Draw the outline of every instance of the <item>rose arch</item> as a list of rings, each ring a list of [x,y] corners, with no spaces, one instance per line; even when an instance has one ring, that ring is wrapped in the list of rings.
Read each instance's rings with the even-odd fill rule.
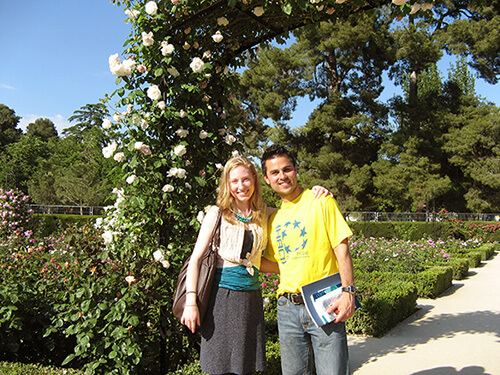
[[[103,149],[103,156],[116,159],[117,167],[126,171],[126,182],[114,190],[116,201],[107,211],[106,217],[99,223],[106,247],[101,256],[103,261],[115,260],[120,262],[119,275],[113,267],[107,269],[106,281],[97,280],[113,299],[108,302],[116,306],[117,313],[106,310],[106,317],[112,321],[101,330],[92,333],[91,339],[78,337],[79,343],[103,347],[95,352],[83,351],[91,360],[91,365],[104,371],[120,368],[123,374],[138,368],[149,369],[160,361],[161,373],[193,359],[197,338],[188,337],[170,312],[177,272],[195,240],[199,222],[207,205],[214,203],[219,170],[231,154],[241,151],[238,141],[245,123],[237,96],[239,76],[235,69],[244,66],[246,53],[250,53],[261,43],[285,37],[287,33],[302,26],[328,20],[343,19],[353,14],[367,12],[385,6],[394,17],[402,17],[417,10],[428,11],[433,5],[417,2],[410,4],[403,0],[204,0],[112,1],[117,5],[123,6],[132,31],[123,52],[109,57],[110,70],[117,78],[118,89],[113,94],[116,111],[112,119],[105,119],[103,126],[114,141]],[[113,337],[113,343],[99,337]]]

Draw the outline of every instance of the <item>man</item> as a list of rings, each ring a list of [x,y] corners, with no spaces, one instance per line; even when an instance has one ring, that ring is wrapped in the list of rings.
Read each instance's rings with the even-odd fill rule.
[[[314,199],[311,191],[300,187],[297,182],[297,168],[295,160],[286,148],[280,145],[273,145],[266,150],[261,159],[263,173],[265,181],[282,199],[282,206],[269,219],[268,228],[269,242],[263,257],[269,261],[278,263],[279,271],[275,264],[265,261],[261,264],[264,272],[273,270],[280,273],[280,284],[278,290],[278,324],[280,341],[282,370],[284,375],[312,374],[314,361],[317,375],[349,374],[347,342],[344,322],[354,314],[355,308],[353,266],[348,247],[348,239],[352,234],[337,206],[335,200],[331,196]],[[306,311],[299,287],[337,272],[340,273],[343,289],[342,296],[330,305],[328,312],[336,311],[337,317],[333,322],[322,327],[316,327]]]

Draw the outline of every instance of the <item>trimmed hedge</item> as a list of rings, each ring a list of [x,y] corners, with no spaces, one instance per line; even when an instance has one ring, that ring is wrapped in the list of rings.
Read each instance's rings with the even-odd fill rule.
[[[412,282],[408,281],[395,280],[392,273],[378,272],[364,273],[357,271],[355,275],[356,284],[358,288],[357,294],[362,306],[351,319],[347,320],[346,327],[348,333],[355,334],[362,334],[376,337],[380,337],[415,312],[417,303],[417,286]]]
[[[423,238],[446,239],[450,238],[469,239],[471,234],[463,227],[459,226],[456,223],[447,221],[437,222],[369,222],[355,221],[348,223],[354,234],[363,237],[369,237],[393,239],[397,238],[407,240],[415,241]],[[484,235],[485,240],[492,242],[500,242],[500,230],[493,230]],[[485,225],[498,226],[498,222],[478,222],[467,221],[462,224],[480,227]]]
[[[448,264],[452,267],[453,271],[453,279],[456,280],[460,280],[466,277],[468,274],[470,262],[469,258],[451,258]]]

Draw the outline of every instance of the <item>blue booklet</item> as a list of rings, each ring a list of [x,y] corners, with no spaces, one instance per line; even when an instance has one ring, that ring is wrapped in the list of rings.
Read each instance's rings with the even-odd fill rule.
[[[313,321],[317,327],[325,325],[336,319],[336,313],[328,314],[326,311],[331,302],[342,296],[342,285],[339,272],[334,274],[300,287],[306,308]],[[356,310],[362,307],[357,297],[355,297]]]

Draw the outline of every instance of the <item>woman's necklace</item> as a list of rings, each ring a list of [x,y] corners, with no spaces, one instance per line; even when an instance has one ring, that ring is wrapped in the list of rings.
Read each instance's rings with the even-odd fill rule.
[[[251,215],[248,217],[246,217],[236,212],[234,212],[235,217],[240,221],[246,224],[252,222],[252,215]]]

